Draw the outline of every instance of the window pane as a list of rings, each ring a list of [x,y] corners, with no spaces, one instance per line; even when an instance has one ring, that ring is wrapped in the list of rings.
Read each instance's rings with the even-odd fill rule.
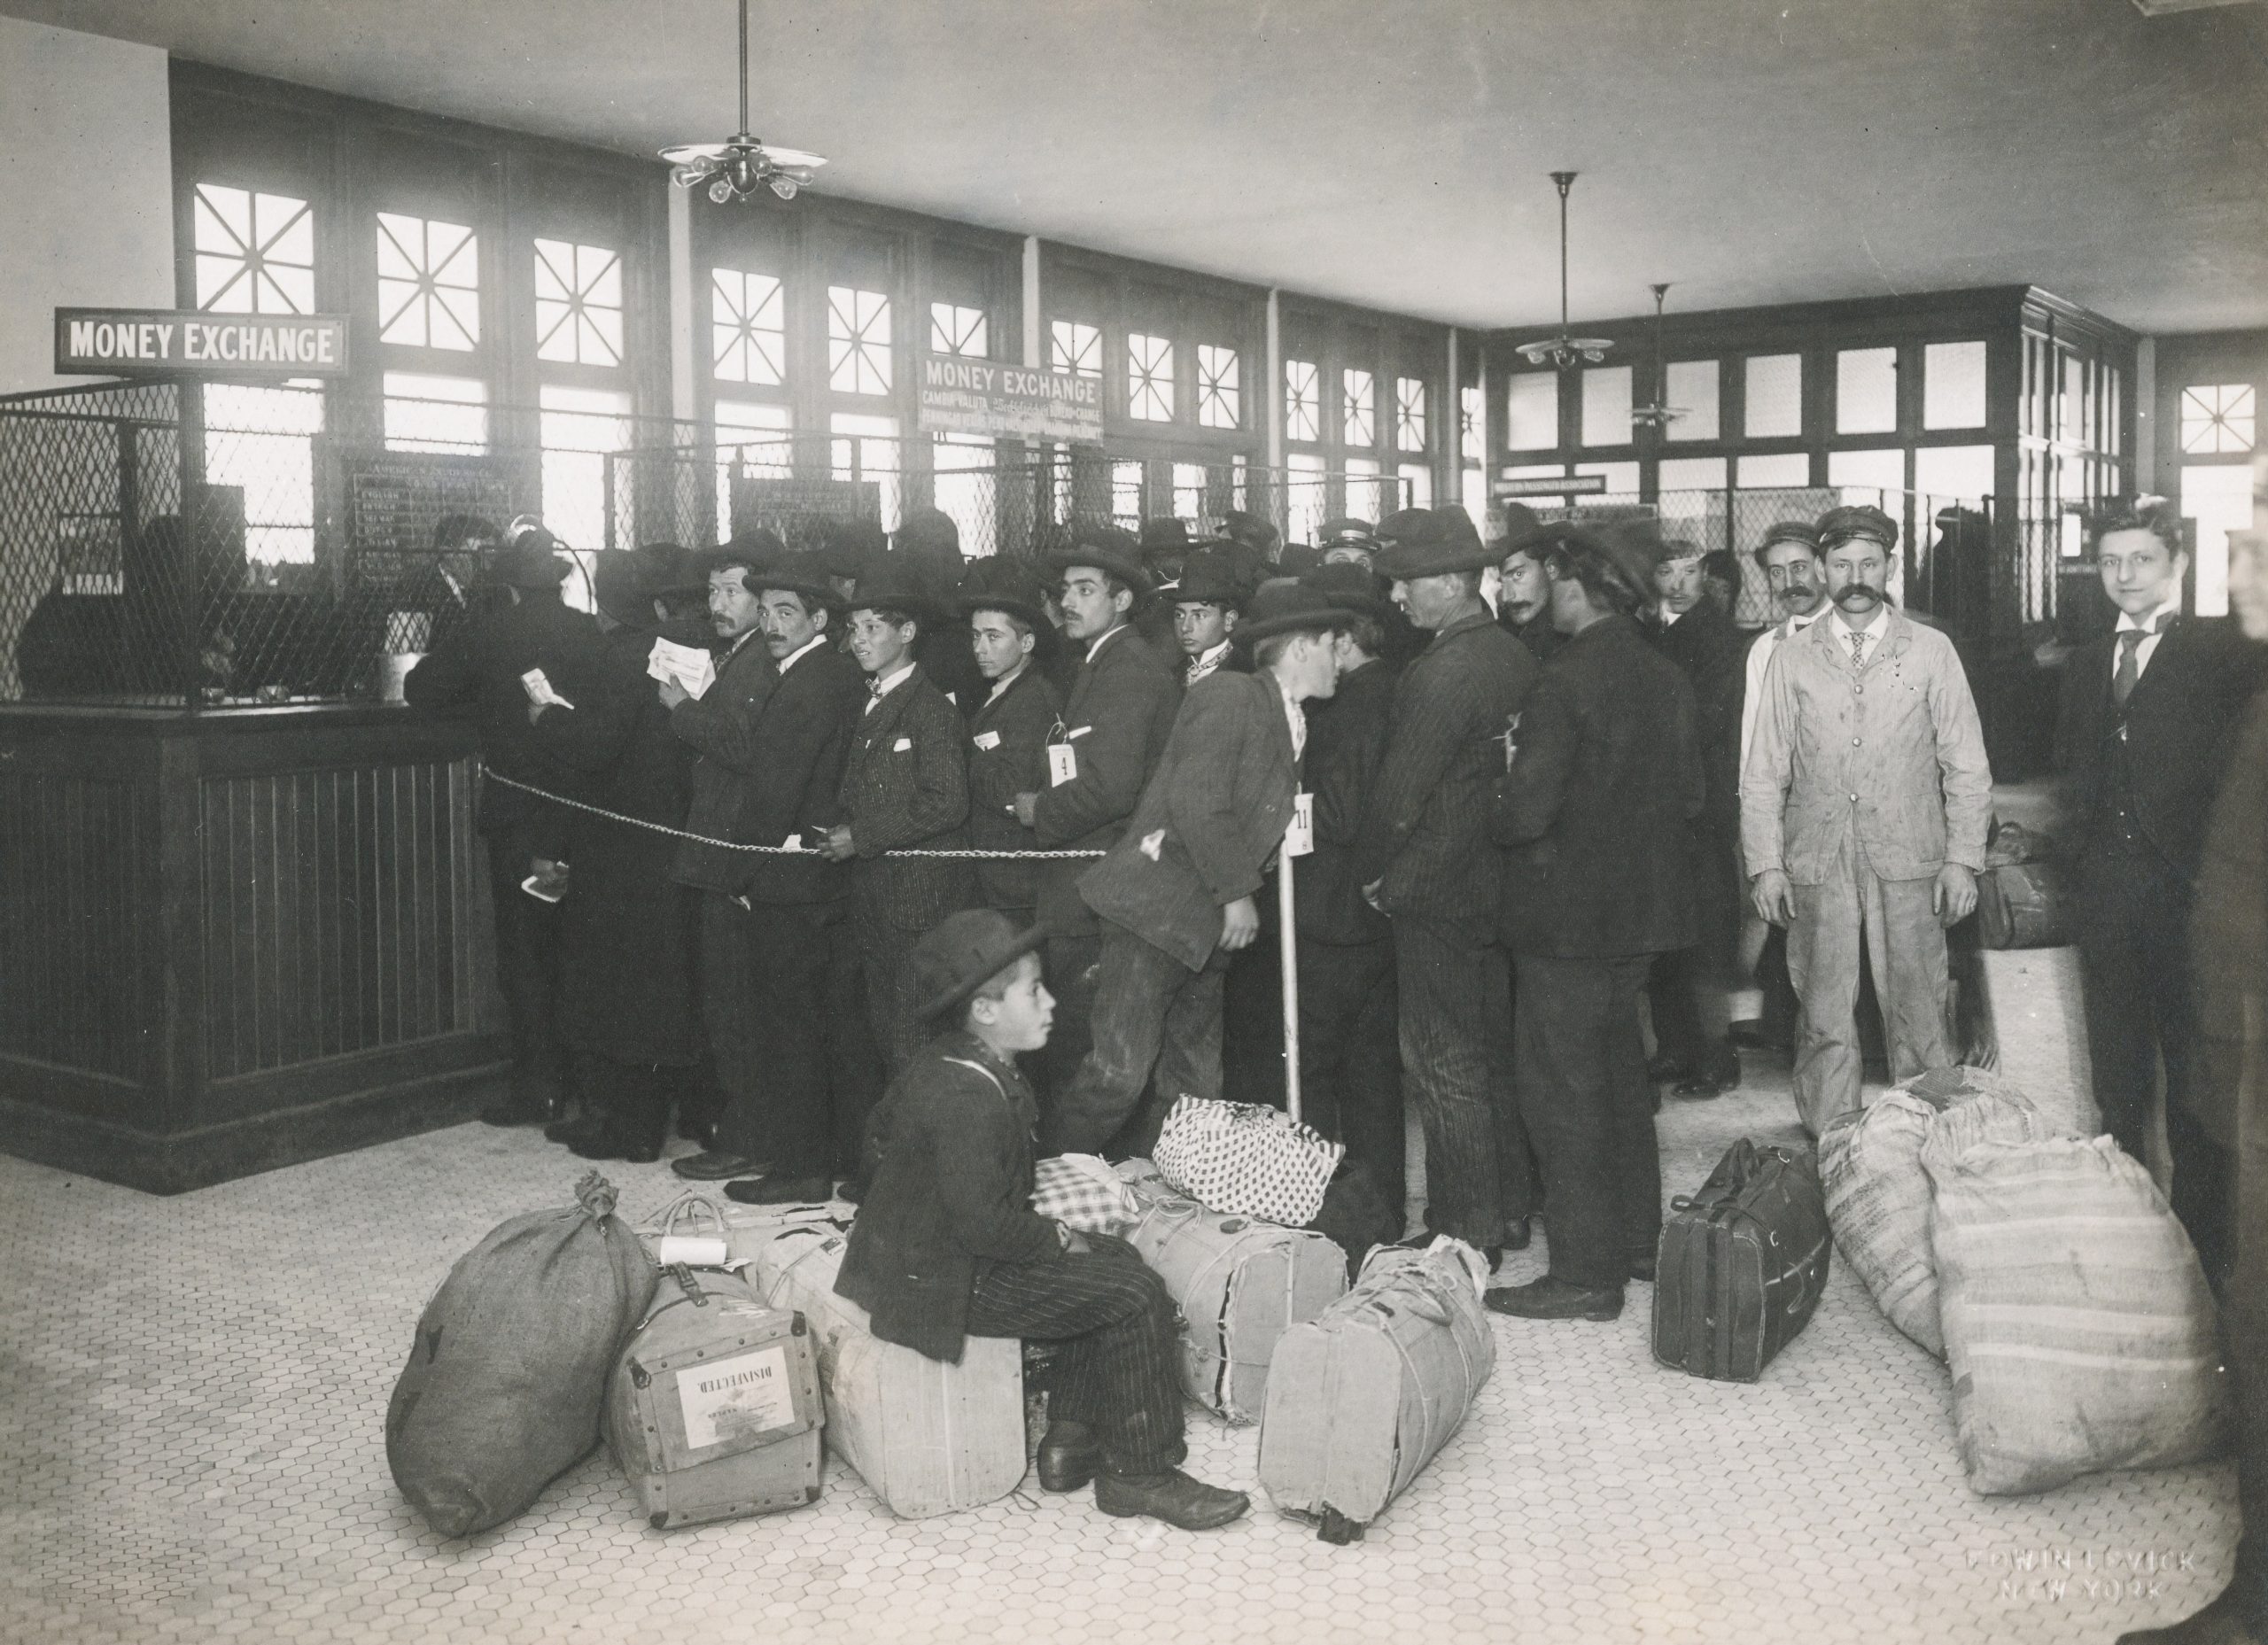
[[[1810,483],[1810,459],[1806,453],[1792,453],[1740,457],[1736,464],[1736,485],[1744,489],[1778,489],[1807,487]]]
[[[1895,347],[1839,351],[1837,359],[1837,431],[1845,433],[1894,431],[1898,426],[1898,384],[1897,352]]]
[[[2196,522],[2195,578],[2195,609],[2199,615],[2221,616],[2227,612],[2227,533],[2250,528],[2253,518],[2251,468],[2242,464],[2188,464],[2181,469],[2179,511]]]
[[[1720,457],[1665,459],[1658,465],[1658,485],[1661,493],[1722,490],[1727,484],[1728,465],[1726,458]]]
[[[982,358],[989,354],[987,317],[983,310],[945,303],[931,303],[930,353]]]
[[[828,294],[829,382],[835,392],[866,395],[888,395],[892,386],[892,335],[890,301],[885,294],[853,288],[830,285]]]
[[[2180,403],[2180,435],[2182,454],[2196,455],[2242,454],[2252,450],[2256,443],[2256,415],[2255,390],[2249,384],[2195,385],[2183,390]]]
[[[1207,514],[1207,470],[1202,463],[1175,462],[1172,471],[1174,516],[1194,524]]]
[[[1555,449],[1559,446],[1558,374],[1555,372],[1517,373],[1509,377],[1506,448],[1512,451]]]
[[[383,376],[384,438],[390,450],[483,452],[487,445],[486,384],[479,380],[389,371]]]
[[[1113,521],[1122,527],[1138,530],[1143,516],[1143,465],[1139,461],[1120,460],[1112,462],[1110,471]]]
[[[322,392],[288,387],[256,387],[212,384],[204,389],[206,477],[209,483],[243,487],[247,557],[262,563],[312,563],[314,557],[315,496],[312,437],[322,430],[324,400]]]
[[[1467,467],[1460,470],[1460,502],[1477,530],[1485,532],[1487,527],[1487,508],[1486,470],[1476,467]]]
[[[622,287],[619,255],[608,249],[538,238],[534,241],[537,353],[540,360],[606,367],[621,364]]]
[[[1403,463],[1396,470],[1398,479],[1403,482],[1402,507],[1418,508],[1431,508],[1433,502],[1433,471],[1425,464]]]
[[[832,475],[838,481],[874,482],[878,486],[881,525],[887,532],[897,530],[901,516],[902,493],[897,421],[893,417],[836,412],[829,418]]]
[[[1978,341],[1927,345],[1924,351],[1923,428],[1930,430],[1983,427],[1986,421],[1986,344]]]
[[[1128,339],[1129,415],[1138,421],[1172,422],[1174,415],[1174,377],[1173,346],[1168,339],[1139,333],[1130,333]]]
[[[1199,421],[1201,426],[1231,430],[1240,426],[1240,399],[1239,384],[1239,357],[1236,350],[1201,344],[1197,348]]]
[[[1396,406],[1395,446],[1398,451],[1422,452],[1427,448],[1427,425],[1425,385],[1422,380],[1398,376],[1395,381]]]
[[[1918,447],[1915,453],[1915,491],[1922,497],[1974,502],[1992,493],[1994,488],[1994,448],[1988,445],[1949,447]]]
[[[1342,370],[1342,444],[1355,447],[1369,447],[1377,444],[1375,385],[1371,372],[1347,368]]]
[[[545,385],[539,390],[543,523],[572,554],[586,573],[579,592],[572,586],[564,593],[571,602],[588,608],[588,554],[606,546],[610,538],[607,508],[608,454],[626,449],[632,442],[631,397],[625,392]],[[628,466],[617,469],[615,503],[617,521],[632,520]]]
[[[1714,440],[1720,437],[1720,368],[1718,361],[1670,361],[1666,368],[1666,404],[1686,414],[1670,423],[1666,438],[1671,440]]]
[[[1480,436],[1485,403],[1482,388],[1477,385],[1462,388],[1459,393],[1459,458],[1461,462],[1472,464],[1486,463],[1486,454]]]
[[[1287,457],[1286,542],[1312,544],[1317,539],[1322,521],[1331,516],[1327,504],[1327,484],[1324,462],[1320,455],[1293,453]]]
[[[994,442],[988,437],[944,433],[936,435],[933,448],[933,493],[935,506],[955,522],[964,554],[972,556],[990,555],[996,547],[997,524]]]
[[[1632,408],[1633,371],[1629,366],[1586,368],[1581,376],[1581,444],[1587,446],[1627,446],[1633,443]]]
[[[478,244],[472,231],[465,226],[382,212],[377,215],[380,341],[408,346],[470,351],[478,346],[479,336]]]
[[[1089,378],[1103,376],[1100,329],[1076,322],[1057,320],[1051,322],[1051,364],[1053,370]]]
[[[1377,479],[1381,467],[1375,460],[1349,458],[1345,464],[1346,515],[1373,524],[1381,517],[1381,489]]]
[[[1625,503],[1636,500],[1640,491],[1640,464],[1635,462],[1576,463],[1573,471],[1578,475],[1603,475],[1606,480],[1605,493],[1588,496],[1578,495],[1575,500],[1579,507]]]
[[[1744,434],[1752,438],[1798,436],[1802,431],[1802,359],[1798,354],[1750,357],[1744,363],[1745,410]]]
[[[721,268],[712,269],[712,367],[718,380],[774,387],[784,382],[784,288],[780,279],[765,275]]]
[[[1285,363],[1285,437],[1288,440],[1310,443],[1320,441],[1321,412],[1318,365],[1310,361],[1287,360]]]
[[[792,471],[792,443],[785,437],[791,425],[791,412],[786,406],[719,400],[714,406],[717,471],[716,493],[717,540],[728,540],[733,534],[731,488],[735,471],[750,477],[787,477]]]
[[[193,194],[193,251],[198,308],[219,312],[302,314],[314,312],[314,237],[311,208],[306,200],[200,183]]]
[[[1845,497],[1844,502],[1884,506],[1880,493],[1901,492],[1905,485],[1905,454],[1900,449],[1832,452],[1829,456],[1829,485],[1866,494]]]

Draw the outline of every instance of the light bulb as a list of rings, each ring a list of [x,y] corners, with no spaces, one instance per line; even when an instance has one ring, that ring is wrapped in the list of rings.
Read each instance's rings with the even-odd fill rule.
[[[774,174],[768,182],[773,192],[782,201],[793,199],[798,191],[798,186],[794,179],[783,174]]]
[[[711,182],[708,191],[709,197],[712,202],[721,205],[728,202],[733,198],[734,191],[729,176],[720,174]]]
[[[703,168],[689,163],[674,167],[671,174],[672,182],[680,187],[691,188],[698,184],[705,175]]]

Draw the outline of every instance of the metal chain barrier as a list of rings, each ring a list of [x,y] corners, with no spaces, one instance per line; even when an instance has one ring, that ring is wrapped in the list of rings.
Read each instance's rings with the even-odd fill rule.
[[[822,855],[816,848],[761,845],[725,841],[614,811],[550,792],[483,767],[484,779],[602,819],[676,838],[735,851],[777,856]],[[895,848],[878,854],[882,857],[998,860],[1062,860],[1099,858],[1107,854],[1102,850],[1013,850],[968,848],[954,849]]]

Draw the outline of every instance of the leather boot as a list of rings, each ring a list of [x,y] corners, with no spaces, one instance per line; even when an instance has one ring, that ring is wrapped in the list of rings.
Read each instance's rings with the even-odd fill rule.
[[[1555,1276],[1547,1276],[1525,1284],[1487,1291],[1483,1303],[1491,1311],[1515,1316],[1542,1320],[1581,1319],[1602,1322],[1619,1318],[1625,1303],[1621,1286],[1588,1288]]]
[[[1091,1427],[1084,1424],[1065,1420],[1052,1421],[1042,1439],[1037,1454],[1037,1470],[1041,1488],[1051,1493],[1066,1493],[1082,1489],[1094,1479],[1100,1469],[1101,1447]]]
[[[1096,1505],[1102,1513],[1116,1517],[1151,1517],[1187,1531],[1215,1529],[1242,1517],[1251,1506],[1247,1494],[1207,1486],[1177,1469],[1161,1474],[1139,1476],[1103,1473],[1094,1480]]]

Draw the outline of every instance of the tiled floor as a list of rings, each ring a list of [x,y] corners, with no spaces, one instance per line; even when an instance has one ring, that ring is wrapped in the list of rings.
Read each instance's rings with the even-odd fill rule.
[[[385,1471],[381,1416],[419,1307],[452,1259],[507,1214],[566,1200],[579,1165],[532,1134],[467,1127],[161,1200],[0,1158],[0,1634],[44,1645],[114,1640],[645,1641],[1093,1641],[1375,1645],[1386,1640],[1519,1641],[2091,1641],[2194,1608],[2225,1579],[2234,1498],[2225,1468],[2093,1478],[2041,1498],[1984,1501],[1969,1492],[1954,1456],[1946,1372],[1882,1321],[1853,1277],[1838,1268],[1815,1321],[1755,1387],[1711,1384],[1657,1369],[1649,1359],[1646,1288],[1615,1324],[1496,1323],[1499,1365],[1465,1428],[1361,1543],[1334,1548],[1265,1507],[1228,1531],[1197,1537],[1099,1517],[1084,1499],[1021,1495],[962,1516],[897,1523],[847,1470],[831,1469],[822,1501],[794,1513],[666,1534],[649,1530],[602,1452],[570,1471],[519,1521],[466,1543],[438,1540],[400,1500]],[[1666,1181],[1691,1187],[1736,1134],[1791,1135],[1784,1081],[1766,1075],[1736,1098],[1664,1113]],[[1192,1415],[1194,1472],[1254,1490],[1255,1434]],[[669,1196],[672,1179],[658,1168],[615,1168],[627,1212],[642,1214]]]

